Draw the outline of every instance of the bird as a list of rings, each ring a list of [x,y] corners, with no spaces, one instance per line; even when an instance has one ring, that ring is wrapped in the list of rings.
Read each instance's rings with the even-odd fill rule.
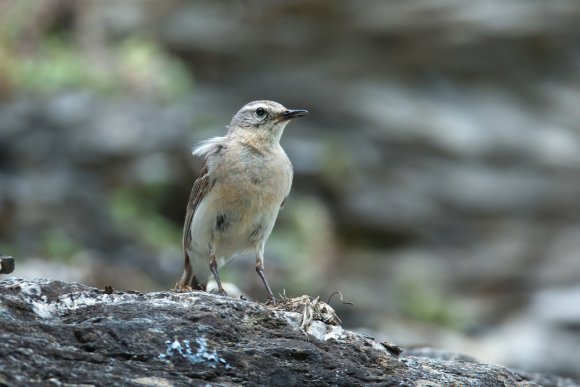
[[[201,142],[193,149],[193,154],[203,158],[203,166],[199,177],[194,183],[187,206],[183,232],[184,271],[178,283],[179,288],[205,291],[211,273],[217,283],[219,295],[227,296],[220,279],[218,270],[239,254],[254,254],[256,259],[256,270],[268,294],[267,302],[276,303],[274,295],[264,273],[264,253],[265,245],[272,231],[280,209],[284,207],[292,185],[293,169],[291,162],[280,144],[280,140],[286,126],[293,119],[305,116],[310,112],[303,109],[288,109],[274,101],[260,100],[247,103],[232,118],[225,136],[214,137]]]

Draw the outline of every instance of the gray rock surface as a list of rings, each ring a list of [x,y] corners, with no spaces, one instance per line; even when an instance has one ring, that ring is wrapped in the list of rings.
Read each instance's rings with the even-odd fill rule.
[[[411,349],[399,355],[392,345],[315,320],[301,328],[302,314],[251,302],[202,293],[178,293],[171,291],[148,293],[91,288],[80,284],[41,279],[31,281],[12,278],[0,281],[0,384],[14,386],[53,385],[90,385],[165,386],[205,385],[225,386],[240,385],[293,385],[342,386],[365,385],[396,386],[577,386],[572,380],[520,372],[502,367],[478,363],[469,358],[430,349]]]
[[[0,254],[0,274],[9,274],[13,272],[15,267],[14,259],[12,257],[8,256],[3,256],[5,255]]]

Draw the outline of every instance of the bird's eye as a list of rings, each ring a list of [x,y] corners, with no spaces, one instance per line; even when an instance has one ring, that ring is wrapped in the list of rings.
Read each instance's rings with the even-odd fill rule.
[[[257,108],[255,112],[258,117],[263,117],[266,113],[265,109],[261,107]]]

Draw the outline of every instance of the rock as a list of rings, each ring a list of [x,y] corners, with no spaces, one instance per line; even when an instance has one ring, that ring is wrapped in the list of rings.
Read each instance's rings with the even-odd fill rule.
[[[450,385],[473,386],[537,386],[536,380],[545,386],[577,386],[572,380],[511,370],[499,366],[476,363],[473,359],[450,355],[438,350],[411,350],[398,356],[392,343],[382,344],[371,337],[347,331],[338,325],[329,325],[314,319],[301,330],[302,314],[283,310],[284,301],[276,310],[256,303],[198,292],[180,293],[169,291],[150,293],[91,288],[80,284],[42,279],[30,281],[13,278],[0,281],[0,324],[2,328],[0,355],[3,360],[0,383],[4,385],[62,385],[66,384],[171,386],[210,383],[214,385],[320,385],[445,386]],[[322,303],[303,296],[299,302],[326,308]],[[295,308],[298,303],[286,301]]]
[[[9,274],[13,272],[15,267],[14,259],[13,258],[8,256],[4,256],[0,254],[0,274]]]

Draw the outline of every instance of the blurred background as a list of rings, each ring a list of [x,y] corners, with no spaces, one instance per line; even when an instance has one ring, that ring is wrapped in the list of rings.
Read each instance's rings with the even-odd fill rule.
[[[580,3],[574,0],[403,1],[156,1],[0,0],[0,252],[17,258],[15,277],[47,277],[93,285],[145,291],[173,288],[182,270],[181,231],[189,192],[202,163],[189,153],[194,142],[225,133],[225,125],[241,106],[254,99],[272,99],[292,108],[309,108],[311,115],[290,125],[281,141],[295,167],[294,187],[266,248],[266,271],[276,293],[320,295],[324,299],[339,289],[354,306],[342,305],[336,296],[331,302],[347,326],[405,345],[431,345],[475,356],[478,360],[580,378]],[[251,257],[240,257],[220,273],[256,300],[266,299]]]

